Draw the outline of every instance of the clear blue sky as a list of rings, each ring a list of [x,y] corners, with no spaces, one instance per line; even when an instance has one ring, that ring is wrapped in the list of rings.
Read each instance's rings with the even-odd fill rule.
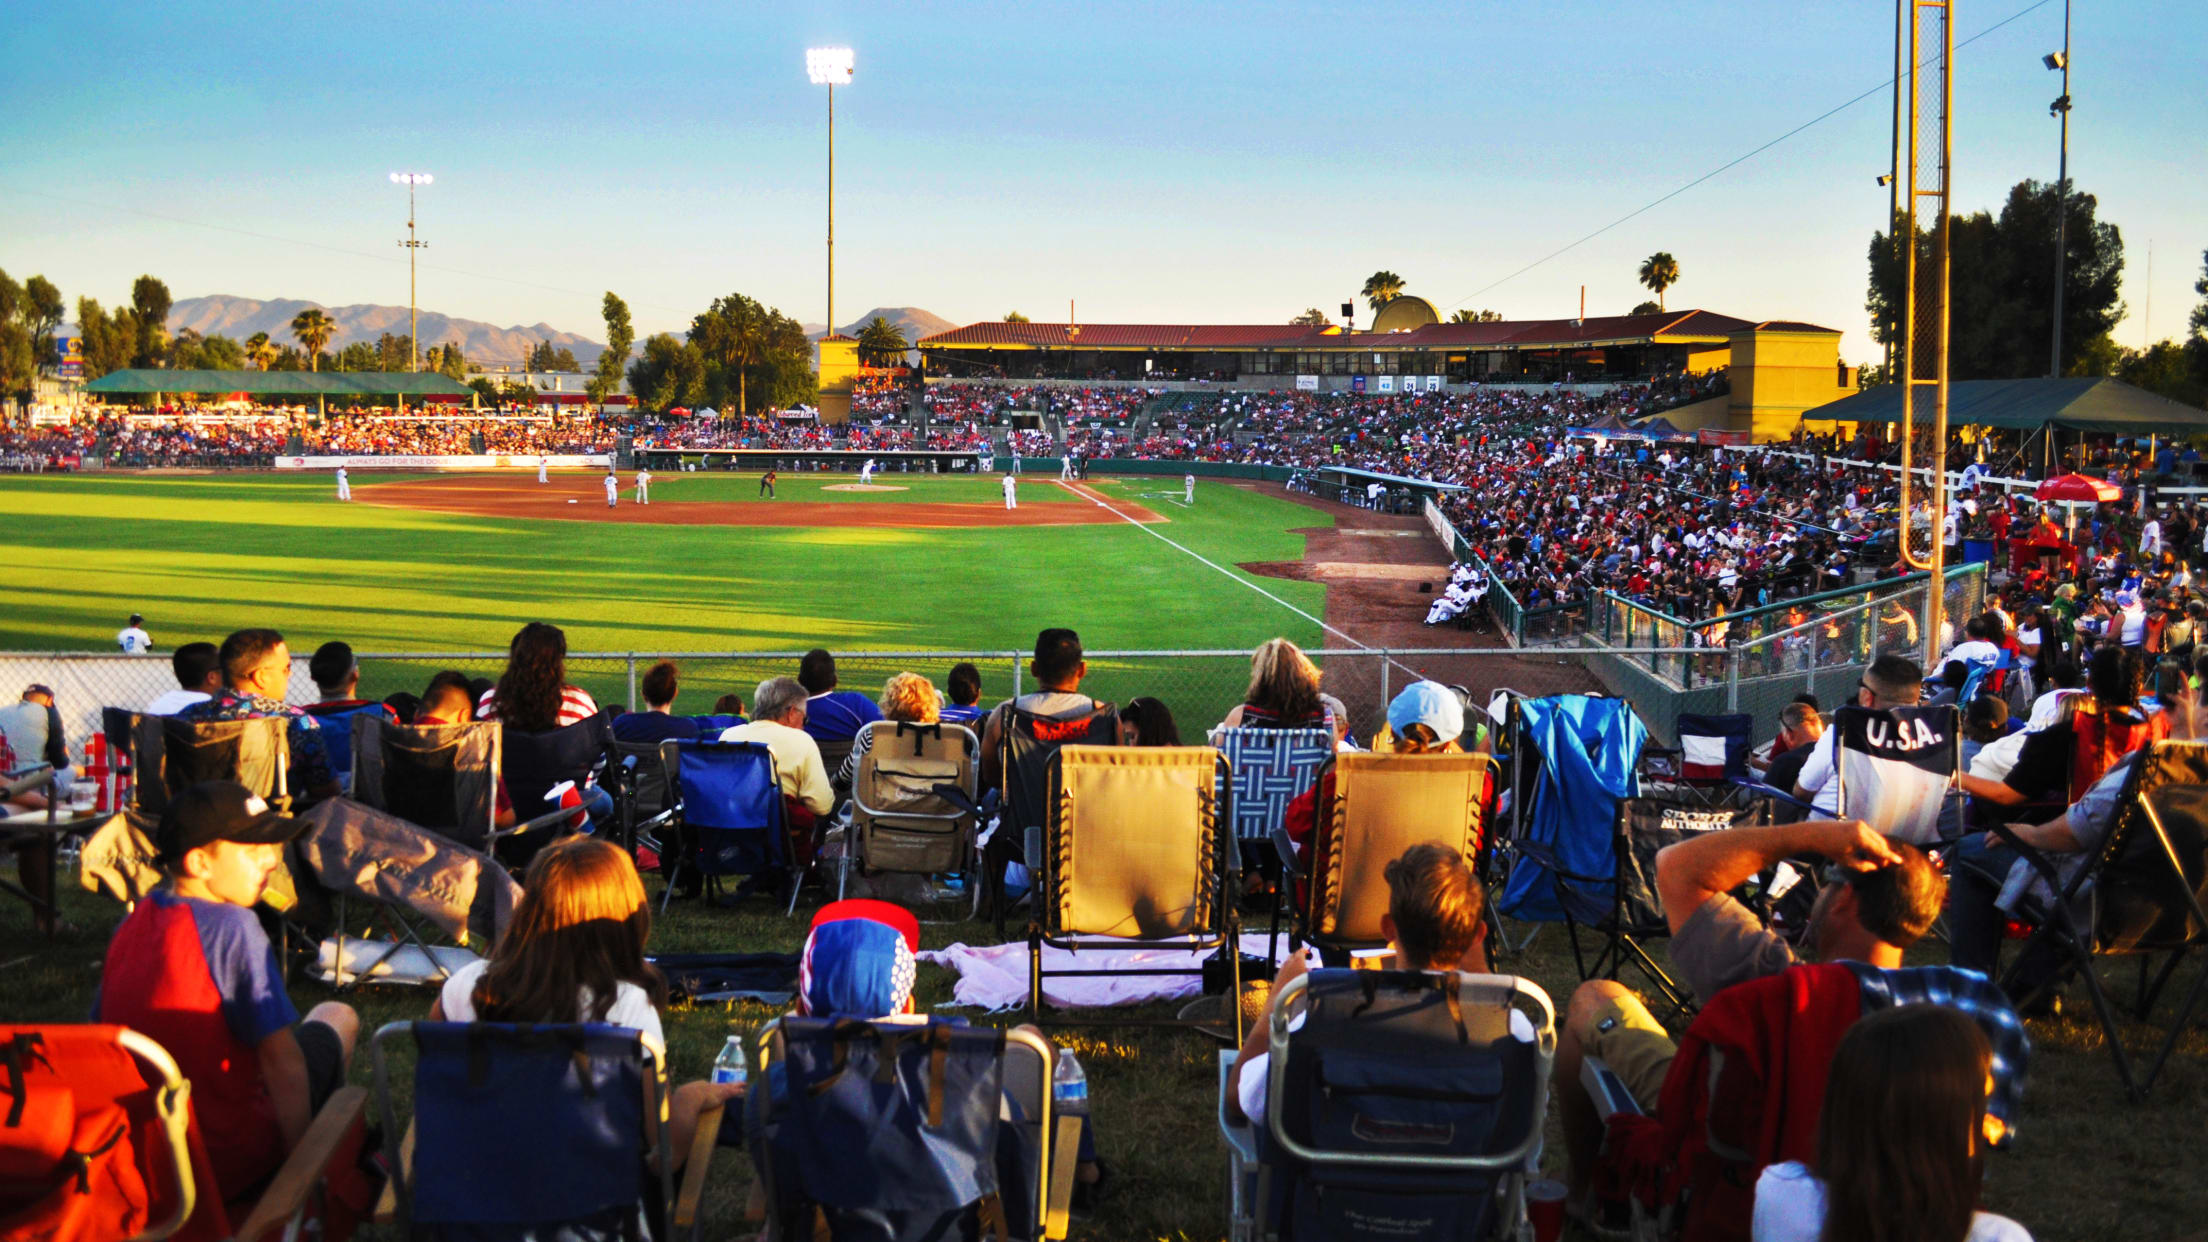
[[[845,42],[857,50],[857,82],[837,95],[838,318],[884,303],[922,306],[960,323],[1015,310],[1059,320],[1072,297],[1085,321],[1272,322],[1314,305],[1332,311],[1380,267],[1442,306],[1492,307],[1514,318],[1572,314],[1584,283],[1589,312],[1623,312],[1639,299],[1637,261],[1666,248],[1683,267],[1669,303],[1842,327],[1848,356],[1867,357],[1864,249],[1884,214],[1888,111],[1884,92],[1512,281],[1483,287],[1885,79],[1892,7],[1882,1],[1412,5],[1136,4],[423,4],[391,0],[374,5],[13,4],[0,40],[0,267],[116,303],[140,271],[161,275],[179,298],[210,293],[403,304],[403,192],[385,179],[392,169],[425,169],[423,306],[502,324],[542,322],[600,337],[599,291],[626,296],[643,332],[679,328],[713,296],[742,290],[811,323],[823,317],[824,91],[804,79],[803,48]],[[2191,0],[2081,0],[2076,12],[2072,175],[2127,241],[2125,345],[2141,344],[2148,241],[2153,241],[2152,335],[2179,334],[2208,240],[2208,7]],[[2060,44],[2062,0],[2051,0],[1957,54],[1957,206],[1993,207],[2016,179],[2054,177],[2058,79],[2038,59]],[[1976,34],[2032,0],[1961,0],[1958,35]]]

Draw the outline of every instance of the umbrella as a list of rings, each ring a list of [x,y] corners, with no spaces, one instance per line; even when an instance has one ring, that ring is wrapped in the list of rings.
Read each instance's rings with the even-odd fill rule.
[[[2035,490],[2035,498],[2042,501],[2060,501],[2080,503],[2091,503],[2118,500],[2122,494],[2122,489],[2113,483],[2076,473],[2070,473],[2043,481]]]
[[[674,407],[668,411],[669,416],[678,418],[690,416],[690,411],[684,407]]]

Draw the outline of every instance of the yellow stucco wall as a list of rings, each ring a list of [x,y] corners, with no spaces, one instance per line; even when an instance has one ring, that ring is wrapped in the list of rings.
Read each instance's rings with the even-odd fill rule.
[[[1731,369],[1730,418],[1734,428],[1748,430],[1756,442],[1786,439],[1800,424],[1803,411],[1849,396],[1856,388],[1853,370],[1842,385],[1838,370],[1840,333],[1820,330],[1769,329],[1754,328],[1731,336]]]
[[[851,395],[859,370],[856,340],[844,337],[831,337],[821,341],[818,377],[820,418],[823,423],[843,423],[850,419]]]

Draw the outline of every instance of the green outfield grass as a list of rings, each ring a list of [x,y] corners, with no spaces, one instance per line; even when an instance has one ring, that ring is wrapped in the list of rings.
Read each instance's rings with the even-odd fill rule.
[[[876,474],[873,485],[904,491],[840,492],[825,489],[857,484],[857,474],[786,473],[778,476],[775,499],[782,501],[819,501],[897,504],[903,502],[1002,504],[1000,476],[966,474],[936,475],[881,472]],[[758,471],[681,473],[655,470],[652,485],[653,500],[745,502],[760,500]],[[1018,503],[1088,503],[1055,484],[1055,469],[1018,476]],[[624,502],[633,494],[633,475],[623,472]]]

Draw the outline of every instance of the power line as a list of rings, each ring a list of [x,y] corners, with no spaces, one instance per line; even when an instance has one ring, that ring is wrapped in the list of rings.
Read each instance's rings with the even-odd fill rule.
[[[1575,240],[1476,290],[1446,308],[1453,309],[1554,259],[1680,195],[1894,85],[1896,78],[1890,78],[1833,107],[1815,117]],[[1957,49],[1976,42],[2054,0],[2036,0],[2024,8],[1955,44]]]

